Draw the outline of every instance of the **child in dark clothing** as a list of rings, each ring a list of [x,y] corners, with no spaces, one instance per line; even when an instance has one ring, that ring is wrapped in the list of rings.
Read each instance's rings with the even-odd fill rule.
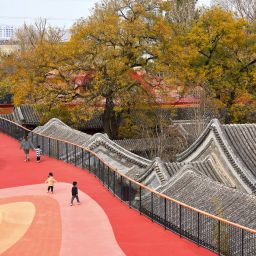
[[[71,191],[72,195],[71,202],[70,206],[73,206],[73,200],[76,198],[78,204],[80,204],[79,197],[78,198],[78,193],[77,182],[75,181],[74,180],[72,190]]]
[[[40,158],[42,153],[42,151],[40,147],[40,145],[38,145],[36,149],[35,147],[36,157],[36,159],[38,163],[40,162]]]

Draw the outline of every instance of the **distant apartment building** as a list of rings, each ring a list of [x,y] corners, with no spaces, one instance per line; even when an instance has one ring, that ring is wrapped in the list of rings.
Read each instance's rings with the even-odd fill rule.
[[[15,28],[14,27],[10,25],[6,25],[0,24],[0,52],[8,55],[15,51],[19,50],[19,47],[15,41],[13,40],[15,32]]]
[[[9,25],[0,25],[0,41],[4,41],[12,39],[14,35],[14,27]]]

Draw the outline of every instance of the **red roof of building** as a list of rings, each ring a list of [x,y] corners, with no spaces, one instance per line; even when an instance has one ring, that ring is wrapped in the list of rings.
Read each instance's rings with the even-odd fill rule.
[[[145,70],[140,69],[138,70],[134,70],[130,72],[131,78],[138,82],[143,88],[155,98],[156,105],[165,107],[169,106],[182,107],[189,107],[194,106],[199,104],[200,99],[192,95],[186,94],[182,96],[177,86],[172,86],[167,85],[161,77],[156,76],[154,77],[148,74]],[[83,87],[86,90],[87,85],[92,81],[95,71],[91,70],[92,71],[81,72],[73,77],[72,81],[75,89]],[[99,106],[104,106],[104,102],[100,102]]]

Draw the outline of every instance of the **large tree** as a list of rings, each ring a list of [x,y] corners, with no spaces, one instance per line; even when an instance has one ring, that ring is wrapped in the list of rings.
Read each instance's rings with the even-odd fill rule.
[[[188,90],[197,87],[201,87],[204,92],[205,97],[211,108],[218,109],[225,122],[241,122],[254,121],[256,89],[255,76],[256,66],[255,43],[256,37],[255,28],[255,23],[251,23],[244,19],[237,18],[231,13],[219,8],[211,8],[203,13],[193,24],[191,29],[183,32],[179,30],[177,35],[174,34],[166,43],[161,51],[161,57],[160,62],[162,69],[167,71],[173,70],[169,77],[174,78]]]
[[[233,16],[232,13],[226,12],[218,8],[213,8],[203,14],[195,24],[188,36],[188,40],[194,48],[195,55],[192,57],[191,67],[195,72],[196,78],[200,77],[217,105],[224,110],[224,118],[226,122],[234,121],[238,122],[249,120],[249,113],[255,111],[256,84],[253,77],[256,69],[256,50],[255,39],[256,41],[255,25],[243,19],[238,19]],[[244,115],[241,116],[242,111]]]
[[[15,105],[26,104],[31,104],[36,106],[41,113],[42,122],[46,121],[55,114],[59,112],[59,116],[65,121],[70,122],[71,117],[69,111],[62,106],[76,97],[76,94],[69,82],[71,79],[63,67],[63,63],[65,63],[66,54],[62,54],[65,49],[65,43],[62,39],[65,31],[59,28],[52,27],[48,25],[46,19],[39,19],[32,25],[25,24],[16,32],[15,42],[19,45],[19,50],[7,56],[3,56],[0,65],[1,80],[3,84],[7,84],[10,92],[14,95],[13,100]]]
[[[70,44],[73,54],[70,64],[75,69],[84,71],[93,70],[94,74],[93,80],[87,88],[88,97],[87,103],[103,102],[104,108],[103,119],[104,129],[112,139],[118,137],[118,130],[121,118],[121,113],[141,103],[145,98],[140,96],[143,94],[143,89],[135,79],[131,78],[135,68],[146,69],[152,62],[156,55],[154,48],[158,41],[158,25],[163,17],[161,6],[161,1],[154,0],[148,1],[142,0],[138,1],[130,0],[123,0],[121,1],[104,1],[100,4],[96,5],[94,12],[88,19],[80,20],[73,28]]]
[[[41,20],[36,21],[34,25],[25,25],[17,31],[15,41],[19,46],[19,50],[9,55],[2,58],[1,67],[1,71],[6,81],[11,85],[11,89],[14,94],[14,103],[18,105],[22,103],[35,103],[44,100],[46,91],[45,88],[46,74],[55,67],[58,60],[61,39],[60,38],[61,31],[57,28],[48,27],[46,20],[39,19]]]
[[[61,37],[62,31],[58,29],[49,27],[41,20],[33,26],[25,26],[18,32],[17,37],[21,49],[20,51],[2,59],[0,73],[12,88],[15,104],[34,103],[49,112],[48,118],[57,113],[59,108],[66,119],[75,121],[80,120],[85,116],[91,115],[100,108],[103,112],[104,131],[112,138],[117,138],[120,130],[121,120],[129,117],[134,109],[142,109],[149,106],[154,100],[150,95],[149,87],[157,86],[155,82],[162,80],[153,79],[160,73],[164,76],[165,82],[170,88],[177,87],[179,91],[186,91],[198,88],[205,94],[203,105],[208,104],[221,110],[226,122],[233,121],[239,122],[252,121],[255,110],[255,92],[256,76],[255,65],[256,61],[255,50],[256,24],[236,17],[231,13],[218,8],[212,8],[206,11],[196,19],[193,15],[188,15],[186,21],[175,20],[173,15],[184,8],[190,6],[190,13],[194,13],[194,1],[128,0],[105,0],[97,4],[92,14],[86,19],[79,20],[72,28],[71,41],[62,43]],[[86,76],[88,81],[82,84],[83,88],[79,90],[73,79],[78,76]],[[139,79],[134,79],[135,70],[146,72],[146,76]],[[77,106],[72,108],[68,115],[63,107],[71,103]],[[143,86],[144,77],[147,81],[147,87]],[[180,3],[179,7],[173,4]],[[125,134],[124,128],[121,134]]]

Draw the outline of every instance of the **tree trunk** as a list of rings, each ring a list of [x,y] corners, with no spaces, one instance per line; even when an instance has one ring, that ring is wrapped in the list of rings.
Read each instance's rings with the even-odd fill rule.
[[[235,99],[235,90],[233,89],[230,93],[230,97],[226,104],[227,112],[225,116],[224,122],[227,123],[231,123],[232,121],[232,117],[229,111],[233,104]]]
[[[107,133],[111,140],[112,139],[116,139],[118,138],[118,134],[119,120],[120,118],[115,111],[114,108],[115,107],[113,99],[110,95],[109,97],[106,98],[106,103],[103,115],[103,124],[104,132]]]

